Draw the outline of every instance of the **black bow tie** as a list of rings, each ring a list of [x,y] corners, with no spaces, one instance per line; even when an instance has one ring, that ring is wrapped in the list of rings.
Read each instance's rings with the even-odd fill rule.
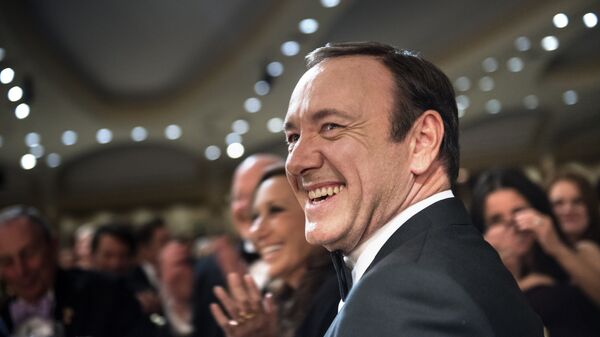
[[[348,268],[344,261],[342,253],[339,251],[333,251],[331,255],[333,263],[337,276],[340,293],[341,298],[344,302],[352,286],[352,277],[350,268]]]

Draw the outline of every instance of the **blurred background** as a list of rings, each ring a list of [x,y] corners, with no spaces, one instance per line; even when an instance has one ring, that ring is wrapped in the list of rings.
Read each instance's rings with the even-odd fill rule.
[[[304,70],[303,55],[329,41],[375,40],[418,51],[445,71],[455,86],[461,121],[462,168],[459,182],[467,185],[478,171],[494,166],[520,166],[540,181],[564,165],[574,166],[595,180],[600,175],[600,1],[588,0],[514,0],[492,1],[468,0],[377,1],[361,0],[199,0],[89,1],[67,0],[2,0],[0,4],[0,207],[20,202],[40,207],[66,233],[83,223],[102,223],[116,216],[143,222],[156,214],[165,217],[174,230],[199,234],[219,232],[227,222],[227,201],[232,170],[248,154],[265,151],[286,155],[281,125],[291,91]]]

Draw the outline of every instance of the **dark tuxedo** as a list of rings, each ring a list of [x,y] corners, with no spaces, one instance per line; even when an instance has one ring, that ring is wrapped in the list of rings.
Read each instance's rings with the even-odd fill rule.
[[[531,309],[512,276],[503,265],[496,251],[484,241],[480,233],[470,222],[469,217],[461,201],[453,197],[434,203],[411,218],[398,229],[383,246],[363,276],[352,288],[341,310],[327,332],[325,337],[406,336],[412,337],[427,336],[495,336],[500,337],[543,336],[542,322]]]
[[[54,319],[64,327],[65,337],[85,336],[102,337],[140,336],[147,336],[150,328],[149,323],[145,322],[138,303],[132,295],[124,282],[97,273],[76,269],[72,270],[58,270],[55,281],[54,290],[55,305],[54,310]],[[10,331],[14,329],[9,310],[10,300],[0,310],[2,319]]]

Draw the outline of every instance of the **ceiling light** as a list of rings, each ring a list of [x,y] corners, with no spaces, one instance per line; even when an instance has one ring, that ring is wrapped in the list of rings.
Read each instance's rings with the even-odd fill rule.
[[[30,112],[30,108],[28,104],[24,103],[20,103],[15,109],[15,116],[19,119],[23,119],[29,116]]]
[[[182,135],[182,131],[181,127],[175,124],[171,124],[165,128],[165,137],[170,140],[174,140],[179,139]]]
[[[482,67],[484,71],[489,73],[494,72],[498,69],[498,62],[495,58],[491,57],[487,57],[482,63]]]
[[[65,130],[67,131],[63,132],[61,139],[63,144],[67,146],[69,146],[74,145],[77,141],[78,136],[76,132],[72,130]]]
[[[567,15],[563,13],[559,13],[555,15],[554,14],[553,20],[552,20],[555,27],[559,28],[563,28],[567,26],[569,21]]]
[[[34,132],[29,132],[25,137],[25,144],[29,147],[31,147],[40,144],[41,138],[41,137],[38,133]]]
[[[267,125],[268,130],[272,133],[278,133],[282,131],[283,131],[283,120],[280,118],[276,117],[268,120]]]
[[[500,112],[502,107],[500,101],[496,99],[492,99],[488,101],[487,101],[485,105],[485,110],[491,114],[496,114]]]
[[[54,168],[58,167],[61,163],[61,158],[59,154],[55,153],[50,153],[46,158],[46,162],[49,167]]]
[[[507,62],[507,68],[512,72],[518,72],[522,71],[524,67],[524,63],[522,59],[518,57],[511,57]]]
[[[573,105],[577,103],[578,101],[578,96],[576,91],[572,90],[567,90],[569,91],[565,91],[562,96],[564,104],[569,105]]]
[[[539,100],[537,96],[535,95],[529,95],[525,97],[524,96],[523,102],[524,106],[528,109],[531,110],[536,109],[539,105]]]
[[[205,150],[205,157],[209,160],[213,161],[218,159],[221,155],[221,151],[219,147],[214,145],[210,145],[212,146],[208,146]]]
[[[493,79],[492,78],[488,76],[483,76],[479,81],[479,86],[482,91],[487,92],[488,92],[494,89],[495,84]]]
[[[258,96],[263,96],[268,94],[270,90],[270,86],[268,82],[263,80],[259,80],[261,81],[257,81],[254,86],[254,90]]]
[[[233,143],[227,146],[227,154],[230,158],[235,159],[240,158],[244,153],[244,146],[240,143]]]
[[[227,135],[225,139],[225,143],[228,145],[235,143],[241,143],[242,141],[242,136],[234,132],[232,132]]]
[[[14,70],[11,68],[4,68],[0,73],[0,82],[4,84],[8,84],[13,81],[15,74]]]
[[[554,36],[546,36],[541,40],[541,44],[542,48],[548,51],[552,51],[556,50],[559,46],[559,40]]]
[[[34,155],[30,154],[26,154],[22,156],[20,162],[22,168],[26,170],[29,170],[35,167],[37,162],[37,160]]]
[[[238,119],[232,123],[232,131],[236,133],[241,135],[247,133],[249,130],[249,124],[247,121],[242,119]]]
[[[321,0],[321,2],[322,6],[326,8],[330,8],[338,6],[340,2],[340,0]]]
[[[457,78],[454,84],[457,90],[462,91],[467,91],[469,90],[471,86],[471,82],[469,78],[465,76],[460,76],[462,77]]]
[[[96,137],[97,141],[101,144],[105,144],[111,142],[113,136],[112,132],[108,129],[104,128],[97,130]]]
[[[315,33],[318,29],[319,25],[316,19],[308,18],[307,19],[303,19],[299,24],[299,31],[305,34],[310,34]]]
[[[591,28],[595,27],[597,25],[598,21],[597,15],[594,13],[590,12],[583,15],[583,21],[586,27]]]
[[[39,144],[38,144],[31,147],[30,148],[30,153],[34,155],[35,157],[39,159],[40,158],[44,155],[45,150],[43,146]]]
[[[521,52],[529,50],[531,48],[531,44],[530,39],[524,36],[519,36],[521,37],[516,38],[514,42],[516,49]]]
[[[281,76],[284,70],[283,64],[281,62],[276,61],[269,63],[267,66],[267,72],[270,76],[274,77],[278,77]]]
[[[460,110],[465,110],[469,108],[470,104],[470,100],[468,96],[464,95],[460,95],[456,97],[457,108]]]
[[[244,104],[244,108],[246,111],[250,113],[254,113],[258,112],[261,108],[261,102],[258,98],[252,97],[245,100]]]
[[[143,141],[147,139],[148,133],[146,129],[144,127],[140,126],[137,126],[133,128],[131,132],[131,137],[133,141],[139,142]]]
[[[298,54],[300,50],[300,46],[298,42],[294,41],[285,41],[281,46],[281,50],[282,54],[289,57],[294,56]]]
[[[12,102],[15,102],[19,100],[23,97],[23,90],[19,86],[15,86],[10,89],[9,90],[7,95],[8,99]]]

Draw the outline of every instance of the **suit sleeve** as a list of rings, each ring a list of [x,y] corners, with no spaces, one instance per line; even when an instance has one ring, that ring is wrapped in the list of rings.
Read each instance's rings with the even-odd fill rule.
[[[369,274],[353,288],[342,310],[338,315],[327,336],[361,337],[368,336],[384,337],[389,336],[447,336],[494,336],[485,315],[471,299],[468,293],[446,275],[421,269],[417,267],[404,265],[390,268]]]
[[[219,303],[213,292],[214,286],[225,286],[225,280],[220,269],[215,256],[211,255],[203,258],[199,260],[196,266],[195,274],[192,308],[192,323],[194,327],[194,332],[193,337],[224,337],[222,329],[218,326],[211,313],[209,307],[210,303]]]

